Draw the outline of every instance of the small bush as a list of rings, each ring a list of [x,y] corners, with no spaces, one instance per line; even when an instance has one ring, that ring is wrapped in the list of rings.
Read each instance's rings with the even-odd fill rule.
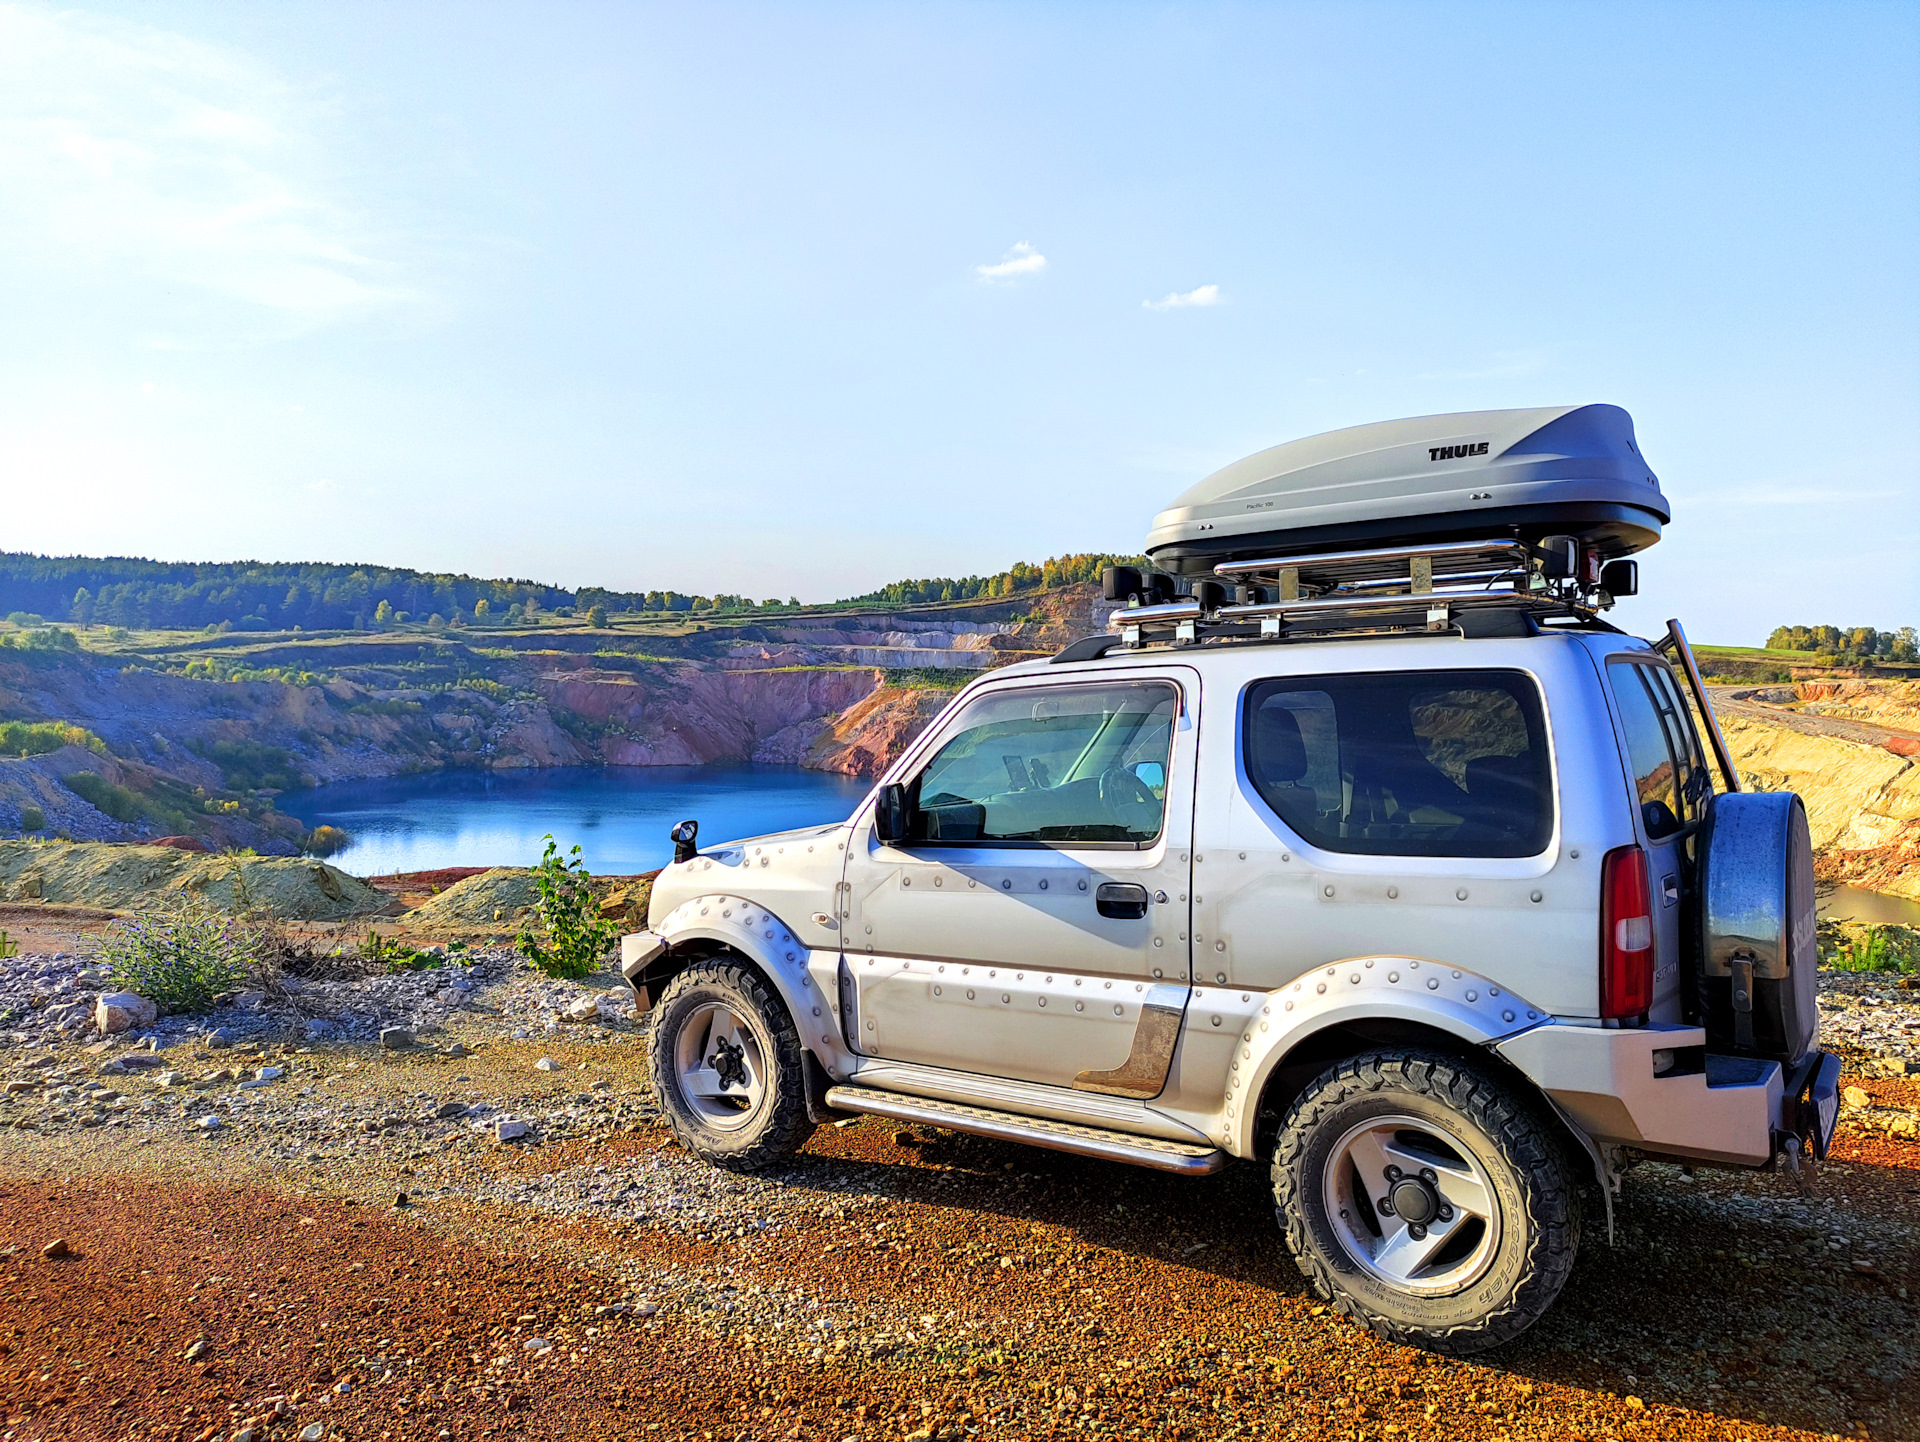
[[[547,835],[545,852],[534,878],[540,898],[537,909],[542,936],[536,936],[530,927],[516,938],[517,948],[535,968],[547,976],[576,979],[591,975],[618,940],[619,928],[613,921],[602,919],[590,887],[591,878],[580,858],[582,849],[576,845],[571,850],[571,860],[563,859],[553,836]]]
[[[1903,925],[1821,920],[1818,929],[1819,963],[1833,970],[1852,972],[1882,972],[1904,974],[1920,973],[1920,928]]]
[[[588,616],[589,624],[596,629],[608,627],[608,613],[603,606],[595,605],[589,609]]]
[[[149,999],[175,1013],[198,1014],[211,1008],[217,996],[238,986],[246,979],[256,951],[255,940],[241,923],[218,912],[196,899],[171,906],[140,911],[107,941],[101,952],[117,984]]]
[[[70,745],[84,748],[98,754],[106,754],[107,748],[102,739],[85,728],[62,721],[36,722],[9,721],[0,723],[0,754],[23,757],[49,753]]]
[[[44,830],[46,826],[46,819],[42,809],[35,806],[25,806],[20,810],[19,825],[22,832],[35,832]]]
[[[331,856],[350,844],[351,836],[344,829],[322,824],[309,833],[305,843],[305,849],[309,854],[320,857]]]

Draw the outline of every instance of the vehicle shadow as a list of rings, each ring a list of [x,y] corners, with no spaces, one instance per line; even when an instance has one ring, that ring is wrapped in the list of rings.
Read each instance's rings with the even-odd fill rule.
[[[1920,1282],[1920,1255],[1910,1220],[1827,1201],[1804,1200],[1786,1177],[1702,1172],[1690,1178],[1675,1167],[1646,1165],[1628,1175],[1610,1245],[1596,1199],[1573,1275],[1549,1315],[1518,1341],[1474,1360],[1520,1378],[1685,1407],[1725,1419],[1851,1434],[1864,1423],[1873,1437],[1920,1437],[1920,1427],[1905,1404],[1920,1356],[1914,1303],[1900,1293]],[[877,1140],[856,1150],[818,1141],[780,1173],[788,1186],[912,1201],[1060,1228],[1087,1244],[1184,1268],[1279,1297],[1306,1298],[1311,1292],[1279,1236],[1265,1166],[1241,1165],[1209,1178],[1188,1179],[980,1138],[943,1134],[912,1148],[892,1148]],[[1855,1164],[1856,1187],[1904,1197],[1920,1177],[1912,1171]]]

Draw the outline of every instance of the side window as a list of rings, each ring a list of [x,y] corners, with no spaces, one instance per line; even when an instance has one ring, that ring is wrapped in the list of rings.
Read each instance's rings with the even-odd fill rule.
[[[1248,691],[1243,731],[1244,763],[1253,786],[1286,824],[1310,842],[1336,851],[1379,855],[1499,857],[1535,855],[1552,835],[1553,811],[1546,732],[1536,684],[1521,672],[1441,672],[1280,679],[1257,683]]]
[[[1627,760],[1648,839],[1657,840],[1673,835],[1697,820],[1712,787],[1693,729],[1668,668],[1658,663],[1618,660],[1608,662],[1608,673],[1626,734]]]
[[[910,840],[931,843],[1147,844],[1159,837],[1163,821],[1177,693],[1166,683],[1119,682],[1082,686],[1056,686],[990,694],[973,700],[957,720],[957,729],[909,786]]]

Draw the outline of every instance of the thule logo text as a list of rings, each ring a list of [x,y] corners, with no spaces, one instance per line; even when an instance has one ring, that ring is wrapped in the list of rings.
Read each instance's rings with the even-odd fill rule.
[[[1430,461],[1437,461],[1484,455],[1488,453],[1489,442],[1483,442],[1444,446],[1429,448]]]

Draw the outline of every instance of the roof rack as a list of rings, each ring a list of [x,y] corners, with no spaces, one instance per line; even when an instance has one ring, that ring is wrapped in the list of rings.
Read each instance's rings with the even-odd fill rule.
[[[1225,562],[1214,567],[1220,581],[1192,581],[1185,596],[1175,596],[1172,578],[1114,567],[1103,580],[1109,598],[1128,601],[1107,622],[1123,647],[1197,644],[1206,640],[1302,639],[1340,634],[1460,633],[1463,619],[1490,610],[1514,611],[1538,620],[1556,616],[1591,621],[1614,600],[1600,584],[1600,569],[1571,538],[1554,538],[1538,545],[1517,539],[1443,542]],[[1638,575],[1607,568],[1624,594],[1631,594]]]

